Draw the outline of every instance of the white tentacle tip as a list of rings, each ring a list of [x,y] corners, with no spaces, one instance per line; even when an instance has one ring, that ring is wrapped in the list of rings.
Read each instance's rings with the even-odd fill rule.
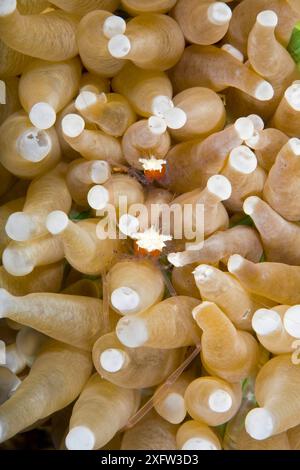
[[[247,146],[251,149],[256,149],[259,143],[260,139],[260,135],[259,131],[255,131],[252,137],[246,140],[245,142]]]
[[[272,414],[268,410],[264,408],[255,408],[250,411],[246,417],[245,423],[245,427],[248,434],[254,439],[259,440],[263,440],[268,438],[273,435],[274,426],[274,422]]]
[[[208,265],[203,264],[201,265],[196,267],[196,268],[193,272],[194,277],[196,282],[202,284],[200,283],[204,283],[211,277],[213,273],[214,272],[212,267]]]
[[[224,413],[228,412],[231,408],[233,403],[231,395],[226,391],[221,389],[217,389],[219,390],[214,391],[209,397],[208,403],[211,410],[217,413]]]
[[[2,0],[0,3],[0,17],[3,17],[11,14],[16,10],[17,6],[17,0]]]
[[[246,117],[242,117],[242,118],[237,119],[234,125],[235,129],[239,136],[241,140],[246,140],[252,137],[254,133],[255,129],[252,120]]]
[[[46,131],[39,129],[35,128],[31,128],[24,132],[19,138],[17,142],[17,150],[21,157],[28,161],[34,163],[38,163],[44,159],[48,156],[50,152],[52,147],[52,143],[50,137]]]
[[[137,232],[139,228],[139,223],[138,218],[129,214],[124,214],[120,217],[119,222],[119,228],[120,232],[127,236],[131,236]]]
[[[31,217],[25,213],[21,212],[17,212],[10,215],[5,226],[5,230],[8,236],[13,240],[21,242],[24,241],[29,240],[34,233],[35,229],[35,225]]]
[[[181,450],[218,450],[215,444],[207,439],[202,438],[198,437],[188,439],[181,448]]]
[[[207,11],[208,18],[210,22],[216,25],[220,26],[228,24],[230,21],[232,16],[232,12],[229,6],[222,2],[213,2],[209,7]]]
[[[61,124],[63,133],[68,137],[72,138],[76,138],[77,137],[82,133],[85,128],[85,122],[83,118],[77,114],[67,114],[63,119]]]
[[[161,135],[165,133],[167,129],[167,124],[165,119],[161,117],[155,116],[151,116],[148,120],[148,127],[150,131],[150,132],[156,135]]]
[[[296,138],[291,138],[289,141],[289,145],[292,151],[296,156],[300,156],[300,139]]]
[[[97,102],[97,94],[93,92],[85,90],[80,92],[75,101],[75,108],[79,111],[83,110],[93,105]]]
[[[171,109],[175,107],[172,101],[168,96],[164,95],[158,95],[153,99],[152,104],[152,111],[154,115],[160,117],[164,117],[165,113]]]
[[[209,191],[220,199],[220,201],[224,201],[229,199],[231,195],[232,191],[232,187],[230,182],[225,176],[221,175],[215,175],[210,177],[207,183],[207,188]]]
[[[163,95],[159,95],[154,98],[152,104],[152,109],[154,116],[149,119],[156,118],[153,122],[159,124],[162,128],[166,127],[165,130],[168,127],[175,130],[184,127],[187,121],[187,117],[186,113],[182,109],[175,107],[171,99],[167,96]],[[156,133],[162,133],[161,131]],[[162,122],[165,121],[165,123]]]
[[[235,255],[230,256],[227,267],[229,272],[233,273],[239,270],[240,267],[242,266],[244,259],[241,255],[237,254],[233,254]]]
[[[106,182],[110,178],[111,174],[111,169],[109,163],[105,161],[100,160],[92,163],[92,165],[90,175],[93,182],[93,183],[98,184],[102,184]]]
[[[244,145],[235,148],[230,152],[229,161],[231,166],[237,171],[244,174],[250,174],[254,172],[257,167],[257,159],[255,153],[251,149]]]
[[[52,212],[47,216],[46,223],[46,227],[49,232],[53,235],[56,235],[61,233],[67,228],[69,221],[67,214],[62,211],[57,210]]]
[[[169,253],[167,256],[168,261],[174,266],[177,267],[182,267],[185,265],[182,263],[181,256],[182,256],[180,252],[176,253]]]
[[[290,87],[289,86],[285,92],[285,98],[288,103],[294,110],[299,112],[300,110],[300,81],[295,81]]]
[[[252,114],[248,116],[248,120],[249,118],[252,122],[254,126],[255,131],[261,131],[263,130],[265,126],[264,121],[259,115],[255,114]]]
[[[99,359],[101,368],[108,372],[113,373],[115,373],[119,371],[123,368],[126,361],[126,357],[123,351],[119,349],[113,348],[109,348],[111,349],[104,350],[101,354]]]
[[[129,287],[123,286],[114,290],[111,295],[111,303],[114,309],[115,309],[123,315],[135,312],[140,303],[140,297],[138,293],[133,289]]]
[[[259,13],[256,20],[261,26],[274,28],[277,26],[278,22],[278,17],[276,13],[274,11],[270,10],[266,10]]]
[[[29,258],[28,260],[22,251],[17,249],[7,247],[4,251],[2,257],[2,262],[5,269],[8,273],[14,276],[24,276],[31,273],[35,267],[33,263]]]
[[[109,201],[109,193],[107,189],[100,185],[96,185],[91,188],[88,193],[87,197],[88,203],[91,208],[95,210],[103,210],[107,205]]]
[[[244,213],[250,216],[254,214],[255,210],[255,208],[260,201],[260,198],[256,196],[250,196],[244,201],[243,208]]]
[[[78,426],[71,429],[66,437],[65,443],[68,450],[93,450],[95,443],[95,436],[93,432],[89,428],[85,426]]]
[[[255,93],[255,98],[259,100],[260,101],[267,101],[271,100],[274,96],[274,89],[270,83],[266,81],[262,81],[256,88]]]
[[[296,305],[294,306],[289,308],[285,313],[284,318],[283,320],[285,329],[288,333],[290,335],[295,338],[300,338],[300,305]]]
[[[186,408],[184,398],[180,393],[173,392],[168,394],[167,396],[163,401],[163,409],[165,417],[170,423],[175,424],[179,424],[185,419],[186,415]]]
[[[148,332],[147,327],[143,319],[138,318],[134,316],[126,316],[119,321],[116,327],[116,333],[119,340],[123,344],[128,347],[133,348],[141,347],[147,342],[148,338]]]
[[[52,106],[47,103],[43,102],[39,102],[34,105],[31,109],[29,113],[29,118],[32,124],[39,129],[45,130],[51,128],[55,124],[56,120],[56,113]]]
[[[108,46],[108,50],[112,57],[121,59],[122,58],[126,57],[129,53],[131,49],[131,44],[129,38],[123,34],[119,34],[112,37],[109,41]]]
[[[236,48],[230,44],[225,44],[220,48],[230,54],[232,56],[240,62],[243,63],[244,61],[244,57],[243,53]]]
[[[116,36],[117,35],[123,35],[126,31],[126,24],[125,20],[121,17],[114,15],[112,15],[107,18],[104,22],[103,27],[103,33],[106,38],[110,39]]]
[[[280,328],[282,323],[280,315],[274,310],[270,309],[266,309],[262,308],[262,309],[257,310],[253,316],[252,321],[252,326],[255,332],[259,335],[264,336],[272,334]]]
[[[165,119],[167,127],[174,130],[180,129],[185,126],[185,125],[187,121],[187,115],[182,109],[175,107],[166,111],[164,115],[164,119]]]

